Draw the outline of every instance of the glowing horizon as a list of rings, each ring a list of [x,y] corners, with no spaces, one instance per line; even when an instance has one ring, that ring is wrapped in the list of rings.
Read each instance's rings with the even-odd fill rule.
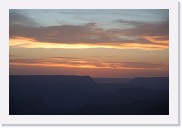
[[[168,10],[147,9],[135,10],[130,9],[126,10],[114,10],[110,9],[102,10],[93,9],[84,11],[80,10],[46,10],[37,9],[33,10],[19,9],[21,10],[12,9],[10,12],[10,36],[9,40],[10,54],[10,75],[15,74],[21,75],[22,74],[38,74],[55,75],[53,74],[62,75],[70,74],[79,75],[87,75],[93,77],[128,77],[147,76],[151,77],[160,76],[169,76],[169,19]],[[108,13],[103,13],[104,11]]]

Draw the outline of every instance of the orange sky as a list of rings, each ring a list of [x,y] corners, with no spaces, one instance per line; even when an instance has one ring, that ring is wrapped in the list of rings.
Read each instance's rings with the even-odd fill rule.
[[[169,76],[169,59],[169,50],[168,14],[168,10],[131,10],[126,11],[118,10],[106,10],[107,13],[100,12],[97,10],[85,10],[86,12],[73,11],[67,10],[59,10],[59,13],[54,10],[43,11],[39,10],[10,10],[10,75],[88,75],[92,77],[107,77],[111,78],[126,77],[148,77]],[[58,22],[56,18],[58,14],[65,17]],[[42,15],[42,19],[36,16],[37,12]],[[144,18],[150,16],[151,20],[149,21]],[[52,20],[45,21],[48,17],[52,17]],[[105,20],[98,18],[105,17]],[[96,16],[92,15],[98,12]],[[78,16],[82,17],[82,19],[76,17]],[[139,16],[140,18],[135,17],[135,15]],[[160,12],[156,15],[156,11]],[[61,13],[66,11],[68,13]]]

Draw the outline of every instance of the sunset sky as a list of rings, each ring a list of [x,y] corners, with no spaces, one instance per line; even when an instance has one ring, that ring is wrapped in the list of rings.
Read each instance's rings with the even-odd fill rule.
[[[169,75],[169,19],[169,11],[164,9],[152,9],[154,10],[146,9],[100,9],[84,9],[75,10],[71,9],[47,10],[40,9],[34,10],[22,9],[20,10],[14,9],[9,11],[9,30],[10,34],[9,38],[10,52],[10,75],[88,75],[92,77],[117,78],[124,77],[161,77]]]

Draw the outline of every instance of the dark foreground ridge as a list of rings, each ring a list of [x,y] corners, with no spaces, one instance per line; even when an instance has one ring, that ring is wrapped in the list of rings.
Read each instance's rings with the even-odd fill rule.
[[[9,87],[10,87],[9,93],[10,97],[9,112],[10,115],[169,115],[169,77],[135,78],[123,83],[114,83],[107,80],[107,84],[103,84],[104,80],[100,83],[88,76],[69,76],[55,75],[51,76],[47,75],[19,76],[10,76],[10,83]]]

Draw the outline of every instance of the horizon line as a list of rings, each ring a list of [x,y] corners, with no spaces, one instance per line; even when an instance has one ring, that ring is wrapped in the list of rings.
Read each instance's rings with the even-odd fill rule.
[[[120,78],[127,79],[142,78],[169,78],[169,76],[148,76],[150,77],[146,76],[132,77],[94,77],[87,75],[35,75],[25,74],[23,75],[19,74],[13,75],[15,74],[11,75],[8,76],[73,76],[86,77],[90,77],[94,79],[100,79],[98,78],[103,79],[122,79]]]

